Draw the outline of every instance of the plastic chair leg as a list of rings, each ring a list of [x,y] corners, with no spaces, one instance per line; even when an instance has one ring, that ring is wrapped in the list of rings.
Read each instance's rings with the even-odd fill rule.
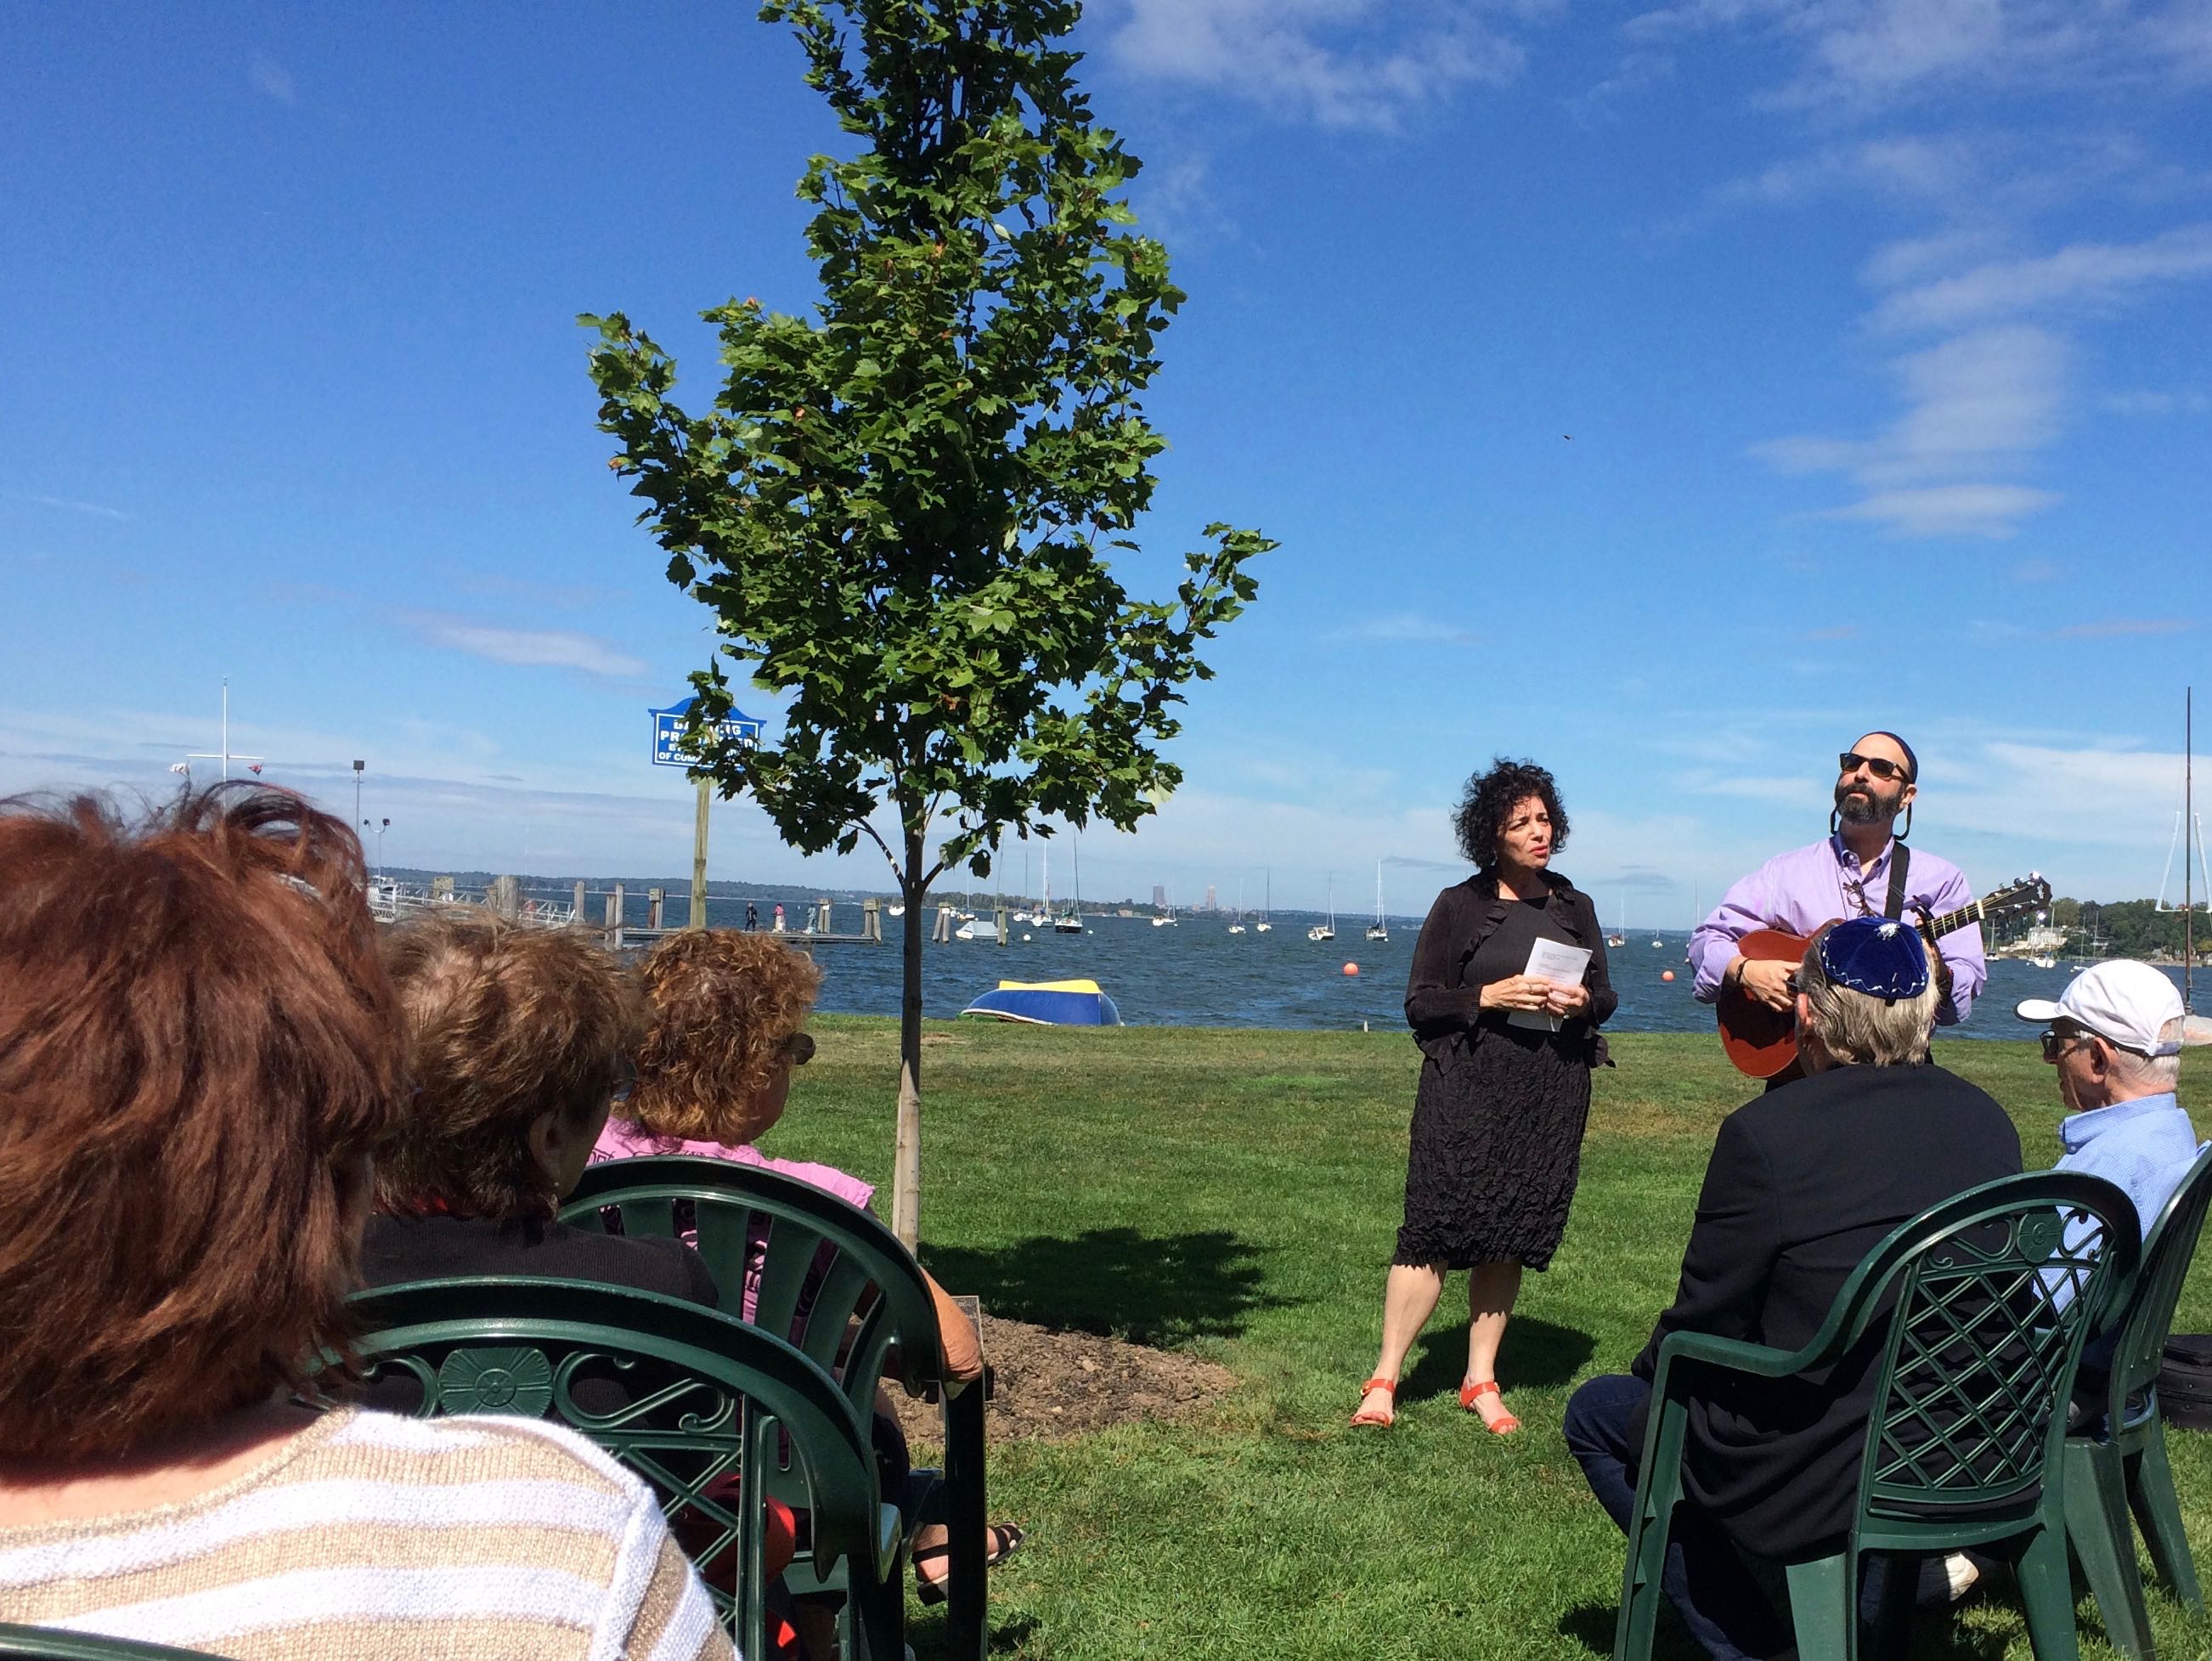
[[[2110,1644],[2132,1661],[2152,1661],[2153,1644],[2135,1552],[2120,1453],[2112,1445],[2069,1438],[2064,1447],[2063,1482],[2067,1534],[2100,1610]]]
[[[906,1652],[904,1636],[905,1597],[903,1555],[888,1583],[861,1585],[862,1580],[872,1579],[857,1565],[845,1611],[842,1653],[852,1661],[902,1661]]]
[[[1623,1583],[1613,1661],[1650,1661],[1659,1609],[1664,1597],[1662,1579],[1674,1512],[1680,1498],[1680,1472],[1686,1409],[1680,1401],[1668,1401],[1654,1394],[1645,1452],[1627,1535]]]
[[[2204,1607],[2166,1453],[2162,1424],[2153,1421],[2138,1455],[2128,1463],[2126,1487],[2129,1501],[2142,1527],[2152,1561],[2177,1597],[2192,1611],[2201,1615]]]
[[[2080,1661],[2073,1595],[2068,1556],[2066,1531],[2062,1521],[2051,1521],[2033,1530],[2018,1560],[2017,1573],[2035,1661]]]
[[[1653,1647],[1659,1609],[1663,1600],[1662,1578],[1669,1540],[1674,1505],[1670,1502],[1656,1506],[1653,1515],[1637,1518],[1627,1542],[1626,1564],[1612,1661],[1649,1661]]]
[[[1832,1556],[1788,1564],[1786,1571],[1791,1615],[1800,1661],[1853,1661],[1856,1587],[1851,1555],[1840,1553]]]
[[[959,1661],[981,1661],[988,1649],[987,1590],[983,1540],[988,1525],[985,1468],[985,1409],[983,1384],[978,1380],[946,1396],[944,1407],[945,1427],[945,1518],[949,1532],[947,1568],[949,1574],[945,1653]]]

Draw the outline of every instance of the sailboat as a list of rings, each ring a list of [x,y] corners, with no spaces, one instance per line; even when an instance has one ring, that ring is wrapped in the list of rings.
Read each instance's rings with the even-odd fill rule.
[[[1376,920],[1365,931],[1365,939],[1373,941],[1386,941],[1389,939],[1384,909],[1382,888],[1382,862],[1378,858],[1376,871]]]
[[[1265,934],[1272,931],[1272,923],[1268,917],[1271,909],[1271,868],[1265,878],[1266,886],[1263,891],[1263,907],[1260,918],[1253,926],[1253,933]]]
[[[1246,931],[1246,926],[1243,921],[1243,905],[1242,880],[1240,878],[1237,908],[1226,932],[1231,934],[1243,934]]]
[[[1074,873],[1074,897],[1066,914],[1053,918],[1051,926],[1055,933],[1080,934],[1085,932],[1080,910],[1079,839],[1073,845]]]
[[[1152,926],[1158,928],[1176,925],[1178,921],[1173,913],[1171,894],[1166,900],[1165,908],[1162,915],[1153,916],[1151,920]]]
[[[1608,948],[1618,948],[1625,946],[1626,940],[1626,897],[1623,893],[1620,902],[1620,922],[1617,931],[1606,936],[1605,943]]]
[[[1314,941],[1333,941],[1335,937],[1333,891],[1333,871],[1328,877],[1328,921],[1326,924],[1311,926],[1307,932],[1309,940]]]
[[[2194,892],[2195,882],[2200,875],[2206,877],[2208,910],[2212,908],[2212,874],[2207,874],[2202,827],[2193,806],[2193,687],[2185,692],[2185,761],[2182,801],[2154,911],[2170,913],[2178,909],[2183,914],[2182,992],[2185,1013],[2193,1017],[2193,969],[2197,953],[2193,924],[2197,904]],[[2184,884],[2181,906],[2168,905],[2166,897],[2177,847],[2179,853]]]

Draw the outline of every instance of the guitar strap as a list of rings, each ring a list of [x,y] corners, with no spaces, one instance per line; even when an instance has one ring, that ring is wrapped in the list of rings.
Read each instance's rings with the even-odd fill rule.
[[[1892,845],[1892,866],[1883,916],[1891,919],[1902,918],[1911,849],[1901,842],[1893,842]]]

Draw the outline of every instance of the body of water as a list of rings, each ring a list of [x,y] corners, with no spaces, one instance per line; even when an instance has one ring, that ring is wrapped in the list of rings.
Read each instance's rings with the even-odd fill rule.
[[[963,941],[924,945],[924,1001],[928,1018],[949,1019],[1000,980],[1094,979],[1115,1001],[1127,1023],[1184,1025],[1403,1030],[1403,996],[1419,922],[1394,919],[1387,942],[1364,939],[1364,919],[1340,916],[1334,942],[1310,941],[1305,930],[1318,916],[1278,912],[1272,933],[1230,934],[1224,918],[1183,918],[1172,927],[1154,927],[1147,917],[1086,917],[1086,934],[1071,936],[1016,924],[1007,946]],[[1712,1031],[1714,1013],[1691,996],[1686,932],[1636,932],[1607,955],[1620,1005],[1607,1030],[1623,1031]],[[899,920],[886,917],[884,946],[830,946],[816,953],[825,974],[819,1007],[833,1013],[896,1014],[900,990]],[[2021,1040],[2036,1030],[2014,1018],[2013,1006],[2025,997],[2056,997],[2072,976],[2067,961],[2047,970],[2014,958],[1992,962],[1990,983],[1966,1024],[1946,1036]],[[735,927],[743,922],[743,904],[716,897],[709,911],[714,927]],[[841,904],[832,921],[840,930],[858,930],[859,907]]]

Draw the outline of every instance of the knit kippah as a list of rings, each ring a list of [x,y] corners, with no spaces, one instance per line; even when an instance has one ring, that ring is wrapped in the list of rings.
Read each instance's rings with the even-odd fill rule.
[[[1823,934],[1819,950],[1822,966],[1832,983],[1887,1001],[1920,996],[1929,983],[1926,953],[1916,929],[1892,919],[1866,916],[1842,922]]]

